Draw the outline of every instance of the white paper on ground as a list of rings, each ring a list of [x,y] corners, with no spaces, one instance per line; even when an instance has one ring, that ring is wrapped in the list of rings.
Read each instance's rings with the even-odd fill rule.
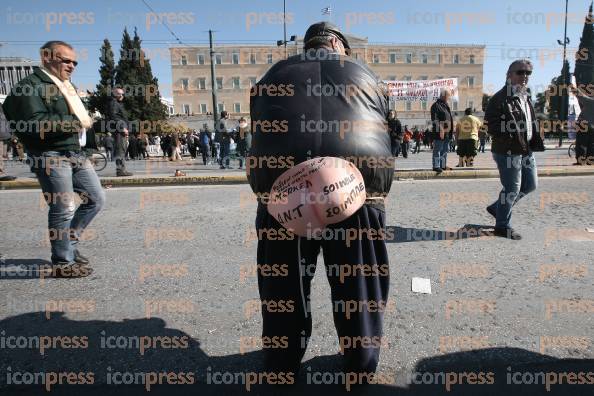
[[[430,279],[424,278],[413,277],[412,280],[412,291],[418,293],[432,294],[431,293],[431,284]]]
[[[586,228],[586,231],[589,233],[594,233],[594,228]]]

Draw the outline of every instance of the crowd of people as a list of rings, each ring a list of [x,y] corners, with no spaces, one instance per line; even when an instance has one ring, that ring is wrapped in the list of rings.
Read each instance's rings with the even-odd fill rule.
[[[422,151],[422,147],[434,150],[434,158],[438,154],[447,158],[447,152],[455,152],[459,157],[459,163],[456,167],[473,167],[473,161],[478,152],[485,153],[485,144],[491,140],[483,124],[473,113],[473,109],[467,108],[464,115],[456,123],[452,116],[453,129],[447,133],[446,143],[441,143],[445,140],[440,137],[438,133],[427,128],[423,131],[416,126],[410,130],[407,124],[402,127],[401,121],[397,117],[397,113],[393,110],[389,112],[387,123],[390,137],[392,154],[395,157],[401,156],[408,159],[408,153],[417,154]],[[438,118],[437,111],[443,111],[443,104],[438,101],[433,105],[432,124]],[[449,168],[441,167],[441,160],[439,166],[435,162],[433,168],[438,173]],[[441,101],[446,104],[449,97]],[[450,94],[444,91],[444,95]]]
[[[220,133],[215,133],[206,122],[199,131],[192,129],[185,133],[141,134],[131,134],[125,138],[125,160],[146,160],[151,157],[167,159],[171,161],[179,161],[189,154],[190,160],[197,160],[201,158],[203,165],[218,165],[222,169],[232,169],[230,162],[232,154],[231,148],[235,143],[235,151],[234,155],[239,161],[239,169],[243,169],[245,158],[251,146],[251,132],[248,127],[248,123],[243,117],[238,120],[235,128],[228,128],[228,112],[221,112]],[[115,161],[115,140],[109,132],[100,139],[100,144],[105,150],[107,160]]]

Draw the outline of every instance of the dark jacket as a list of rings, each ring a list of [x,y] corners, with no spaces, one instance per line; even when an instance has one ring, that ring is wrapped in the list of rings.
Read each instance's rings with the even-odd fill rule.
[[[106,132],[117,133],[123,133],[125,129],[129,129],[129,125],[128,115],[122,102],[119,102],[115,97],[110,97],[107,108],[107,112],[106,116],[108,123],[106,128]]]
[[[431,119],[433,127],[432,133],[433,132],[432,136],[433,140],[441,140],[440,135],[441,129],[443,125],[444,131],[444,139],[447,138],[452,139],[454,126],[453,122],[453,118],[448,104],[440,98],[431,106]]]
[[[541,151],[545,149],[542,141],[530,95],[527,96],[530,109],[530,120],[527,120],[518,97],[513,95],[511,86],[506,85],[490,99],[485,115],[485,121],[488,128],[488,132],[492,137],[492,152],[502,154],[526,155],[531,151]],[[532,122],[532,138],[531,142],[527,142],[526,122]]]
[[[242,128],[238,126],[238,130],[235,135],[234,139],[237,144],[236,151],[242,155],[244,155],[250,150],[252,143],[252,135],[248,128]]]
[[[105,136],[103,139],[103,146],[108,149],[113,149],[114,147],[114,140],[112,136]]]
[[[72,114],[66,101],[59,89],[49,77],[37,67],[34,67],[34,72],[24,78],[12,89],[10,94],[6,99],[3,105],[4,112],[11,128],[29,153],[36,155],[46,151],[80,151],[78,136],[78,131],[80,127],[80,122],[74,114]]]
[[[396,118],[392,119],[388,119],[388,128],[391,140],[391,141],[395,142],[399,142],[402,143],[403,137],[403,131],[402,129],[401,122]]]
[[[0,141],[9,140],[12,136],[9,126],[3,111],[2,106],[0,106]]]
[[[361,172],[364,179],[367,192],[373,194],[387,194],[392,184],[394,169],[394,162],[391,152],[391,144],[386,123],[389,110],[387,92],[375,74],[366,66],[349,57],[321,50],[315,54],[310,51],[307,56],[296,55],[273,65],[252,91],[259,94],[251,96],[250,105],[251,120],[254,125],[250,155],[257,158],[258,166],[248,169],[251,188],[257,194],[269,193],[274,181],[285,171],[295,165],[314,157],[329,156],[345,158],[355,164]],[[333,87],[333,92],[340,92],[341,87],[356,87],[354,95],[325,95],[317,96],[310,91],[313,85]]]

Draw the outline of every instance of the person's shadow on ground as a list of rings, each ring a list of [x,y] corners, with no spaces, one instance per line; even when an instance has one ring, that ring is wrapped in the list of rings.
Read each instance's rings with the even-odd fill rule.
[[[386,239],[387,243],[425,242],[430,241],[452,241],[466,239],[486,237],[493,237],[494,226],[471,224],[466,224],[458,229],[444,230],[437,230],[413,228],[408,228],[396,226],[386,226],[386,235],[393,236]]]
[[[0,322],[0,394],[33,395],[44,394],[48,389],[54,394],[83,395],[232,395],[237,394],[260,395],[322,395],[327,396],[344,394],[361,395],[541,395],[591,395],[594,387],[594,360],[562,360],[516,348],[494,348],[442,355],[421,360],[413,371],[414,375],[404,372],[396,387],[392,375],[390,383],[351,387],[348,393],[343,383],[327,384],[331,372],[340,381],[341,356],[337,355],[321,356],[304,362],[295,385],[253,386],[246,386],[247,372],[255,376],[263,372],[261,351],[221,356],[208,356],[201,348],[199,342],[180,330],[167,328],[165,321],[159,318],[112,321],[84,321],[70,320],[62,313],[53,312],[49,321],[44,312],[33,312],[6,318]],[[149,339],[160,341],[157,347],[147,345]],[[61,376],[62,385],[49,384]],[[148,385],[146,381],[159,382],[163,384]],[[321,376],[312,377],[317,371],[325,374]],[[567,385],[567,381],[574,381],[576,385]],[[165,385],[169,381],[178,385]]]

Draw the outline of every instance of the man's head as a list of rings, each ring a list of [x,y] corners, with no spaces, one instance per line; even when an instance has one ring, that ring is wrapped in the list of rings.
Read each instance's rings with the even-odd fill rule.
[[[396,118],[396,111],[392,110],[390,112],[389,110],[388,117],[388,118],[392,119]]]
[[[451,95],[451,93],[449,89],[445,88],[441,88],[440,90],[439,97],[442,101],[446,102],[450,99]]]
[[[118,101],[120,102],[123,101],[124,97],[124,90],[121,88],[114,88],[114,89],[112,92],[113,97]]]
[[[465,115],[470,116],[468,115],[472,115],[473,111],[472,112],[472,108],[466,108],[465,111]]]
[[[319,22],[311,25],[307,30],[304,37],[304,50],[306,51],[310,49],[325,48],[330,49],[342,55],[350,55],[351,49],[347,39],[336,25],[329,22]]]
[[[76,55],[72,46],[62,41],[49,41],[40,48],[40,53],[42,66],[52,74],[62,81],[69,80],[74,70],[78,63],[76,60]]]
[[[508,69],[507,76],[507,80],[510,84],[515,86],[518,85],[525,87],[528,83],[529,77],[531,75],[533,70],[533,66],[531,61],[527,59],[521,59],[515,61],[511,63]]]
[[[229,116],[227,111],[221,111],[220,115],[221,119],[227,119]]]

